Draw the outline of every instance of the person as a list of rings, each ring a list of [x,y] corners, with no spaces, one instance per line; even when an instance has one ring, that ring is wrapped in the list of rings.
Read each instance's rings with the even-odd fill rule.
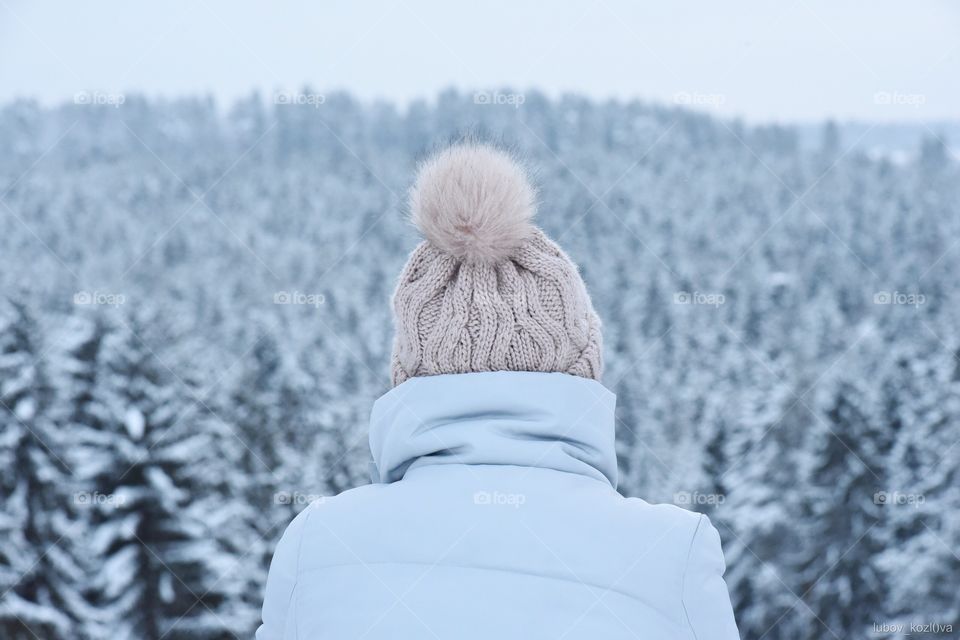
[[[525,170],[513,156],[497,147],[471,142],[448,147],[422,163],[410,194],[411,217],[426,239],[411,253],[393,297],[396,331],[391,362],[393,388],[374,403],[370,428],[373,483],[313,503],[292,521],[279,543],[269,570],[258,640],[393,638],[735,639],[739,637],[723,575],[725,567],[718,533],[706,517],[671,505],[656,505],[618,494],[614,432],[615,396],[600,383],[602,368],[601,325],[576,266],[533,222],[536,194]]]

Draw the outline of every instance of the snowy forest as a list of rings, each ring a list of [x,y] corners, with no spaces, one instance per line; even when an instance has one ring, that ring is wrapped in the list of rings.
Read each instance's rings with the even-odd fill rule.
[[[744,639],[888,638],[922,634],[951,638],[960,624],[960,167],[945,138],[930,130],[898,157],[868,152],[843,126],[825,122],[812,144],[791,126],[751,125],[674,106],[521,93],[523,100],[494,100],[454,91],[402,107],[306,90],[295,94],[257,95],[223,106],[208,98],[79,100],[51,108],[24,100],[0,106],[0,472],[0,635],[4,640],[248,638],[256,628],[269,559],[286,524],[310,502],[368,482],[367,422],[372,402],[389,389],[390,294],[416,235],[405,218],[405,196],[418,158],[466,134],[508,145],[534,168],[540,199],[538,222],[580,266],[604,326],[606,386],[616,393],[621,493],[707,513],[722,535],[731,597]]]

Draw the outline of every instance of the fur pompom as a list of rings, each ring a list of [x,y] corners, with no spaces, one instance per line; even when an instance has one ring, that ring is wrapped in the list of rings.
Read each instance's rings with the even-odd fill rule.
[[[491,146],[473,143],[466,143],[447,148],[423,163],[410,193],[410,205],[413,221],[428,241],[439,249],[457,258],[475,262],[494,263],[509,258],[530,236],[533,229],[532,222],[536,207],[536,194],[523,167],[508,154]]]

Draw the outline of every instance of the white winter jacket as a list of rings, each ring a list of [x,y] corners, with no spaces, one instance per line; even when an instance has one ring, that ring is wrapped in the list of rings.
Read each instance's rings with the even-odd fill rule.
[[[718,534],[706,517],[673,506],[656,505],[617,494],[614,442],[614,395],[597,382],[559,373],[492,372],[414,378],[395,388],[375,402],[369,439],[376,467],[374,483],[314,503],[293,520],[278,546],[270,570],[258,640],[395,638],[486,639],[660,639],[733,640],[739,637],[723,575],[724,563]]]

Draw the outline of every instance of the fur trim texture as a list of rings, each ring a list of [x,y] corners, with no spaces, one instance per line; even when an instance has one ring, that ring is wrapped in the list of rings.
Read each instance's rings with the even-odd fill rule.
[[[492,264],[511,257],[533,233],[532,219],[536,209],[536,194],[523,167],[511,155],[488,145],[467,143],[449,147],[425,161],[420,167],[417,178],[410,192],[410,206],[413,221],[427,240],[440,250],[462,260]]]

